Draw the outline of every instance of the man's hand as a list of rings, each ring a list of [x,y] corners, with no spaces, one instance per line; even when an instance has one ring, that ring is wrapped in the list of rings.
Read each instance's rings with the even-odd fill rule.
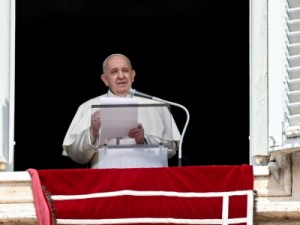
[[[131,138],[135,138],[135,140],[137,144],[144,144],[144,129],[141,123],[138,123],[138,127],[131,130],[130,131],[128,135]]]
[[[99,134],[99,130],[101,125],[100,114],[100,110],[98,110],[94,112],[91,117],[91,120],[90,133],[94,138],[98,136]]]

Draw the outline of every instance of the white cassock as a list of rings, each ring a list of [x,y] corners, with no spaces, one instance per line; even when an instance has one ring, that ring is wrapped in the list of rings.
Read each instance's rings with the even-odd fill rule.
[[[69,156],[74,161],[81,164],[85,164],[90,163],[91,168],[119,168],[142,167],[155,167],[166,166],[167,159],[172,157],[176,152],[174,143],[178,144],[180,140],[180,133],[171,113],[170,112],[167,107],[138,107],[138,122],[141,123],[144,129],[144,136],[150,148],[146,147],[136,149],[128,148],[122,148],[110,152],[110,154],[106,154],[110,149],[98,147],[103,145],[100,140],[96,140],[92,145],[89,129],[91,123],[92,105],[99,105],[101,97],[118,97],[108,90],[108,93],[89,100],[80,105],[70,125],[63,142],[63,155]],[[133,97],[138,100],[139,105],[160,104],[162,103],[153,100],[137,97]],[[169,143],[166,151],[161,152],[158,148],[153,148],[154,145],[158,145],[161,143]],[[131,144],[135,144],[135,140],[127,137],[126,139],[120,140],[120,145]],[[159,158],[162,159],[162,163],[157,161]],[[125,97],[132,97],[131,94]]]

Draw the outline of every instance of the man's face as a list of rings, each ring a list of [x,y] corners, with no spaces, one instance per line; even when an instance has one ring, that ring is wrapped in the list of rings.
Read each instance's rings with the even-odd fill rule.
[[[109,87],[112,92],[116,95],[121,96],[126,96],[130,89],[134,80],[135,75],[135,71],[131,68],[131,66],[129,62],[125,57],[118,55],[110,57],[106,64],[104,74],[101,75],[101,78],[105,85]]]

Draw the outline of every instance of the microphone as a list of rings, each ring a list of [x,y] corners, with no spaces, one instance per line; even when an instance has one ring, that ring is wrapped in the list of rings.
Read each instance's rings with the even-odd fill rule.
[[[147,94],[145,94],[141,92],[134,90],[136,89],[131,89],[129,92],[130,95],[131,93],[131,96],[136,96],[145,98],[149,99],[153,99],[153,96],[151,96]]]
[[[182,131],[182,133],[180,139],[178,154],[178,162],[179,166],[181,166],[182,152],[182,148],[183,138],[185,134],[190,118],[190,116],[189,112],[186,107],[180,104],[172,102],[146,94],[145,94],[141,92],[136,91],[135,89],[131,89],[129,92],[130,95],[133,96],[144,97],[142,98],[152,99],[161,102],[166,103],[171,105],[176,106],[183,109],[186,113],[186,122]]]

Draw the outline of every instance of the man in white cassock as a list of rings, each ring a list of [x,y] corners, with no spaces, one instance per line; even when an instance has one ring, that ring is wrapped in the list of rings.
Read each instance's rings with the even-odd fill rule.
[[[63,142],[63,155],[69,156],[72,160],[80,164],[87,164],[92,168],[128,168],[157,167],[168,166],[164,161],[174,156],[178,148],[180,137],[180,133],[176,124],[168,108],[162,105],[162,103],[154,100],[133,96],[131,93],[132,84],[136,74],[129,59],[124,54],[112,54],[105,59],[103,63],[103,73],[100,78],[108,88],[108,92],[102,95],[89,100],[80,105],[68,129]],[[138,107],[138,121],[137,126],[131,129],[125,137],[114,138],[107,140],[102,138],[101,121],[101,108],[92,112],[92,106],[99,105],[102,98],[136,98],[138,105],[150,105],[154,107]],[[117,144],[123,148],[111,148],[108,146],[116,146]],[[125,146],[142,146],[139,148],[131,148]],[[160,146],[165,146],[162,148],[152,146]]]

